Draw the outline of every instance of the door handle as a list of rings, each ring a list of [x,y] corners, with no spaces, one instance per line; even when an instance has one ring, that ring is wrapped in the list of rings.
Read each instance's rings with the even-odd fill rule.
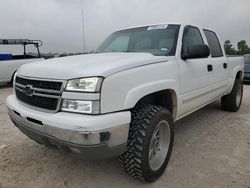
[[[213,67],[210,63],[208,66],[207,64],[207,68],[208,72],[209,72],[213,71]]]
[[[227,69],[227,63],[223,63],[223,68],[226,69]]]

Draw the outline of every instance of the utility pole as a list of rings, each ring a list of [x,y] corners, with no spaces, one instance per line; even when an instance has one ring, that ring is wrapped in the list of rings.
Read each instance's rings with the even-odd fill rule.
[[[84,52],[83,50],[84,54],[86,52],[85,41],[85,30],[84,17],[84,11],[82,7],[82,32],[83,44],[83,48]]]

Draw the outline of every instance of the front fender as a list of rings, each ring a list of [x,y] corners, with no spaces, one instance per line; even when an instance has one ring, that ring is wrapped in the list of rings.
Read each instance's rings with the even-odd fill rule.
[[[149,95],[149,94],[164,90],[168,89],[172,90],[176,92],[178,89],[177,87],[178,85],[175,80],[174,80],[168,79],[170,80],[161,80],[153,82],[146,83],[142,85],[136,87],[130,90],[127,95],[126,99],[124,103],[124,108],[127,109],[133,108],[139,100],[145,96]]]
[[[116,73],[105,78],[102,85],[101,98],[101,113],[108,113],[118,111],[127,110],[133,108],[140,99],[145,96],[149,94],[168,89],[174,90],[177,94],[179,90],[179,72],[178,65],[173,57],[173,61],[164,62],[138,67],[120,72]]]

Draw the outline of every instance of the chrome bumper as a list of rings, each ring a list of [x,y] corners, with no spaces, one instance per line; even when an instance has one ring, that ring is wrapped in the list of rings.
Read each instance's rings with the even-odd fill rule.
[[[100,158],[106,158],[104,153],[114,154],[109,157],[121,154],[125,151],[128,136],[130,117],[130,112],[122,112],[103,115],[97,115],[95,116],[61,112],[53,114],[42,112],[26,107],[17,100],[15,96],[9,96],[7,99],[8,112],[11,119],[16,126],[26,135],[40,143],[45,144],[50,144],[58,146],[59,149],[65,147],[69,150],[75,153],[84,154],[92,157],[91,152],[91,148],[95,150],[94,155],[99,152],[99,156],[94,156]]]

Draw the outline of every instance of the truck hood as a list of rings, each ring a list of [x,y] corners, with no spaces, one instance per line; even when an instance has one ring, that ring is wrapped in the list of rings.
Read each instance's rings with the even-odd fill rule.
[[[167,61],[167,57],[163,56],[154,56],[148,53],[102,53],[98,54],[91,54],[83,55],[71,56],[60,58],[56,58],[39,62],[31,63],[23,65],[18,71],[18,75],[30,77],[42,78],[55,79],[70,79],[83,77],[100,76],[106,77],[117,72],[149,64],[162,62]]]

